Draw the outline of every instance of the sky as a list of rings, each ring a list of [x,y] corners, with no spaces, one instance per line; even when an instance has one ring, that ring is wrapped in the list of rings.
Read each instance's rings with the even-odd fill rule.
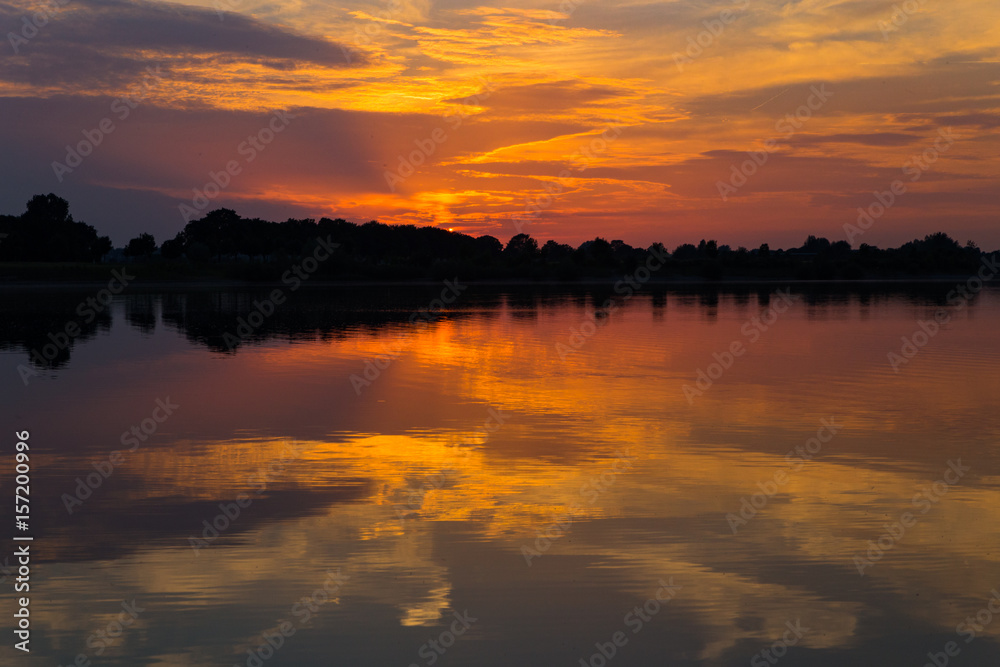
[[[431,225],[505,240],[520,232],[575,245],[598,235],[643,247],[657,240],[670,247],[708,237],[735,246],[798,246],[809,234],[887,247],[941,230],[986,249],[1000,248],[1000,11],[993,0],[797,0],[662,1],[514,0],[493,7],[466,0],[323,1],[215,0],[177,3],[112,0],[0,1],[0,119],[0,213],[20,214],[31,195],[52,192],[70,201],[71,213],[121,244],[143,231],[163,241],[214,208],[231,207],[243,216],[278,220],[307,217]]]

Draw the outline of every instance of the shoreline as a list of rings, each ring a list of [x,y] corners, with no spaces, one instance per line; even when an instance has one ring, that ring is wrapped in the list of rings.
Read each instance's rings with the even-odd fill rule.
[[[884,286],[897,287],[946,285],[968,281],[969,275],[881,278],[869,278],[856,280],[820,279],[815,280],[770,278],[738,277],[714,280],[692,277],[652,279],[642,285],[639,291],[655,288],[722,288],[785,285],[800,287],[822,287],[855,288]],[[129,291],[147,290],[170,291],[238,289],[265,289],[288,286],[280,281],[252,281],[228,279],[154,280],[146,281],[136,278]],[[622,277],[596,278],[576,280],[540,280],[520,279],[498,280],[463,280],[458,276],[459,281],[472,287],[503,288],[591,288],[612,287]],[[302,283],[300,289],[372,288],[424,288],[441,286],[442,280],[360,280],[310,280]],[[89,279],[85,280],[23,280],[0,281],[0,291],[34,291],[100,288],[107,285],[108,280]]]

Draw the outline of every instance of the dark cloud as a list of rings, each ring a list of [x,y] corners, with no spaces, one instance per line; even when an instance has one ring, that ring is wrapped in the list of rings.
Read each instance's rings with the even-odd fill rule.
[[[888,132],[881,132],[877,133],[842,133],[827,135],[815,135],[799,134],[788,138],[787,143],[801,145],[816,145],[832,143],[848,143],[872,146],[899,146],[912,144],[922,139],[918,136],[909,134]]]
[[[113,85],[134,77],[148,65],[149,52],[161,52],[170,59],[227,56],[239,62],[253,62],[280,70],[293,69],[300,63],[337,67],[364,63],[362,55],[334,42],[298,33],[286,28],[267,24],[240,14],[159,2],[130,2],[126,0],[74,0],[51,14],[49,20],[26,42],[18,42],[16,53],[0,59],[0,79],[40,86],[65,84],[88,85]],[[32,15],[32,7],[0,4],[0,26],[7,32],[22,33],[23,17]]]
[[[595,86],[573,81],[552,82],[506,87],[495,92],[445,101],[461,104],[474,104],[500,110],[525,112],[548,113],[561,110],[576,110],[587,105],[628,94],[627,90],[601,86]]]
[[[968,95],[971,90],[988,90],[991,83],[1000,82],[1000,63],[956,62],[942,60],[926,64],[921,70],[905,75],[860,78],[824,83],[832,96],[815,114],[823,116],[869,114],[946,114],[955,112],[957,100],[961,100],[962,108],[970,114],[982,114],[997,107],[997,97],[984,94],[973,98]],[[811,85],[821,85],[823,79],[818,77],[815,84],[774,85],[735,92],[706,95],[688,100],[682,106],[693,115],[718,116],[758,114],[781,118],[805,104],[811,93]]]

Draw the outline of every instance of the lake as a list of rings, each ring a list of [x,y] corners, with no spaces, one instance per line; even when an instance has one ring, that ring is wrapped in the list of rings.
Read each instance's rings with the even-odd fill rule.
[[[30,655],[14,649],[16,559],[13,527],[5,538],[1,662],[19,665],[625,666],[1000,665],[1000,346],[1000,293],[987,289],[966,299],[948,298],[953,285],[643,287],[631,295],[606,287],[367,286],[308,287],[274,296],[274,288],[143,288],[137,283],[104,304],[91,288],[6,288],[2,293],[3,525],[13,525],[15,431],[30,433]]]

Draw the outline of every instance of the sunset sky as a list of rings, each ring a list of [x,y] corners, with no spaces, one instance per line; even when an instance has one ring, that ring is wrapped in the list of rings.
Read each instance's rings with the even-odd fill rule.
[[[233,0],[175,3],[110,0],[17,1],[0,3],[4,55],[0,62],[1,213],[19,214],[32,194],[54,192],[70,201],[71,212],[120,244],[144,230],[165,241],[184,227],[183,204],[201,213],[224,205],[249,218],[340,217],[353,221],[428,224],[506,240],[519,231],[574,244],[598,235],[642,246],[660,240],[670,247],[705,237],[736,245],[798,246],[808,234],[846,240],[845,227],[898,179],[906,189],[854,244],[895,245],[940,229],[991,250],[1000,246],[997,200],[1000,189],[1000,14],[995,1],[737,0],[733,2],[610,2],[591,0],[513,0],[500,7],[462,0],[294,1]],[[229,183],[201,209],[194,193],[212,182],[210,173]],[[753,174],[730,180],[751,151],[758,154]],[[82,143],[80,162],[66,152]]]

